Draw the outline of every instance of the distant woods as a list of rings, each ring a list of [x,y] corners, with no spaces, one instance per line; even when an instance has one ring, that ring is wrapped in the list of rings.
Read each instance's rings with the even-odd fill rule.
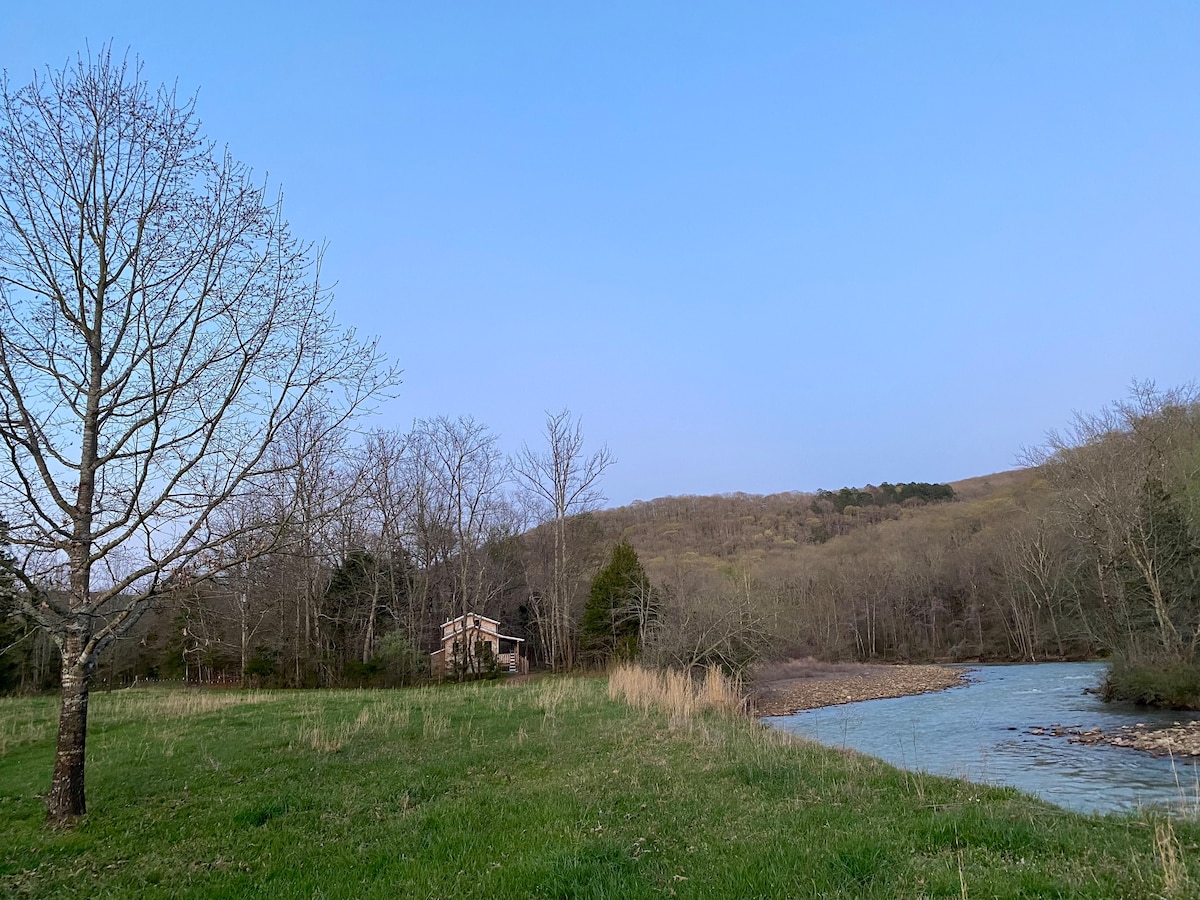
[[[210,551],[204,560],[212,575],[176,578],[153,595],[137,626],[98,655],[95,678],[108,685],[151,679],[292,686],[397,685],[427,680],[443,621],[471,612],[500,619],[505,635],[522,638],[535,664],[559,668],[571,665],[588,584],[605,554],[586,514],[600,502],[599,477],[614,460],[605,448],[587,452],[578,418],[562,410],[548,415],[543,441],[527,444],[517,459],[502,453],[497,433],[469,416],[420,419],[407,431],[379,429],[354,442],[351,432],[300,419],[272,451],[281,461],[295,457],[267,489],[223,506],[216,522],[237,537]],[[35,690],[54,686],[58,672],[57,653],[44,634],[24,637],[29,616],[17,615],[0,635],[13,634],[0,689]],[[0,580],[0,599],[11,594]]]
[[[824,504],[828,504],[839,513],[845,512],[847,507],[860,507],[898,505],[911,500],[927,503],[953,500],[956,494],[950,485],[913,482],[895,485],[885,482],[876,487],[856,488],[844,487],[837,491],[819,490],[811,506],[813,512],[820,513]]]
[[[1078,414],[1064,431],[1050,434],[1046,447],[1035,455],[1054,491],[1054,525],[1060,532],[1077,586],[1081,615],[1091,636],[1115,658],[1104,690],[1109,697],[1172,706],[1200,707],[1200,397],[1192,386],[1160,392],[1149,384],[1136,384],[1127,399],[1095,414]]]

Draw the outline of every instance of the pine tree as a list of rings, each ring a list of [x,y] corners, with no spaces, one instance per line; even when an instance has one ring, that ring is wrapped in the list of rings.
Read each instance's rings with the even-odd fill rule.
[[[15,651],[16,646],[24,636],[27,629],[17,618],[18,613],[15,601],[15,579],[13,575],[14,560],[8,550],[7,523],[0,518],[0,694],[14,689],[18,681],[18,663]]]
[[[593,581],[581,625],[581,650],[585,660],[596,665],[603,665],[614,659],[627,659],[637,656],[648,622],[652,619],[657,606],[652,588],[634,548],[625,540],[613,549],[609,563],[600,570]]]

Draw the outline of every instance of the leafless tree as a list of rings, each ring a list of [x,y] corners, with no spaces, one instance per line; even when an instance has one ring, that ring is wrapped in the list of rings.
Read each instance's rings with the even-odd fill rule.
[[[498,446],[498,436],[487,427],[468,416],[455,419],[441,417],[416,423],[413,436],[414,454],[419,467],[425,526],[440,529],[449,541],[441,541],[442,562],[448,576],[448,594],[442,597],[437,612],[450,618],[473,612],[482,612],[488,607],[493,587],[489,580],[484,545],[493,527],[506,523],[508,518],[503,489],[509,479],[508,463]]]
[[[732,672],[739,672],[766,653],[777,640],[771,612],[757,595],[756,587],[748,573],[741,573],[742,577],[718,581],[693,571],[680,573],[680,577],[663,586],[658,600],[657,625],[649,635],[642,656],[653,665],[688,670],[716,665]]]
[[[1178,570],[1192,570],[1199,555],[1187,516],[1196,516],[1195,485],[1200,479],[1200,394],[1193,385],[1161,391],[1151,383],[1134,383],[1129,398],[1095,414],[1077,414],[1066,432],[1051,432],[1045,447],[1030,454],[1031,461],[1043,464],[1049,481],[1057,490],[1063,515],[1075,538],[1091,559],[1093,587],[1100,601],[1093,615],[1108,645],[1133,655],[1144,652],[1177,660],[1195,656],[1200,645],[1200,609],[1193,570],[1181,582]],[[1176,519],[1182,532],[1168,533],[1171,522]]]
[[[539,614],[539,628],[548,658],[554,668],[570,668],[575,660],[571,632],[572,571],[568,533],[568,518],[596,506],[604,500],[597,484],[602,474],[615,460],[606,445],[590,455],[585,455],[581,422],[573,418],[567,408],[555,413],[547,413],[544,450],[538,451],[525,444],[513,463],[514,472],[544,522],[549,522],[553,535],[553,562],[550,582],[541,603],[534,603],[535,612]]]
[[[333,566],[344,557],[347,546],[361,546],[361,540],[346,542],[347,519],[352,517],[360,485],[353,467],[343,463],[348,455],[345,429],[332,427],[330,411],[307,403],[280,429],[270,452],[277,473],[269,483],[278,510],[275,517],[280,532],[275,552],[288,559],[288,598],[292,619],[292,680],[298,686],[308,683],[330,684],[330,624],[321,607]]]
[[[370,530],[370,548],[379,565],[378,576],[383,583],[379,585],[378,595],[390,616],[403,629],[405,638],[411,645],[414,637],[421,634],[424,622],[420,621],[419,608],[413,605],[413,593],[408,589],[411,582],[409,553],[405,545],[408,524],[413,508],[413,494],[406,473],[409,437],[396,431],[377,430],[368,435],[359,453],[357,466],[362,487],[362,520]],[[363,644],[362,662],[366,663],[374,653],[378,637],[377,626],[378,608],[373,606],[369,612]]]
[[[151,598],[241,556],[212,552],[238,538],[238,526],[213,513],[256,490],[284,464],[268,450],[301,409],[316,406],[328,411],[321,428],[332,432],[398,381],[375,347],[336,327],[319,276],[320,252],[291,236],[281,209],[245,167],[201,136],[192,101],[147,85],[139,67],[104,50],[19,86],[0,81],[0,449],[0,505],[14,513],[9,539],[28,554],[30,582],[40,585],[61,577],[63,593],[39,592],[26,612],[53,635],[62,655],[62,706],[48,813],[51,822],[66,823],[85,812],[84,769],[89,677],[98,653],[136,620]]]

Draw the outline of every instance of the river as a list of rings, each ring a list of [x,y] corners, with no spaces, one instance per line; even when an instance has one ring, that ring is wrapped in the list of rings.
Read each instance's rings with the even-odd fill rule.
[[[926,695],[860,702],[764,719],[770,725],[831,746],[851,748],[910,770],[964,778],[979,783],[1009,785],[1059,805],[1082,812],[1120,812],[1148,806],[1182,807],[1195,814],[1200,808],[1200,766],[1194,761],[1173,761],[1125,748],[1070,743],[1066,737],[1028,734],[1029,729],[1057,725],[1109,731],[1129,723],[1166,724],[1200,717],[1197,713],[1157,712],[1129,704],[1107,704],[1084,690],[1099,684],[1105,665],[1098,663],[1046,663],[1042,664],[971,666],[969,685]]]

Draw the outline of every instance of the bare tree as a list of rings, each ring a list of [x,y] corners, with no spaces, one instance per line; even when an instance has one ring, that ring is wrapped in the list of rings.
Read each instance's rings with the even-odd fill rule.
[[[413,494],[409,486],[404,467],[407,461],[408,436],[394,431],[375,431],[368,435],[357,462],[363,484],[363,517],[370,525],[375,558],[381,562],[380,576],[383,580],[379,593],[391,618],[400,625],[410,646],[414,645],[414,637],[422,634],[421,608],[413,602],[413,592],[408,589],[411,583],[409,554],[405,545],[406,527],[413,508]],[[371,608],[363,648],[363,663],[368,662],[377,642],[376,618],[380,610]]]
[[[62,703],[48,819],[63,824],[85,812],[84,770],[89,678],[99,652],[132,624],[155,596],[245,557],[213,552],[239,537],[236,521],[215,516],[224,505],[252,493],[283,464],[269,450],[281,430],[306,406],[327,409],[322,428],[331,432],[397,382],[396,371],[383,365],[376,347],[335,326],[319,276],[320,252],[291,237],[278,200],[272,201],[246,168],[200,135],[193,100],[179,100],[171,88],[149,89],[139,66],[103,51],[19,87],[0,81],[0,449],[0,505],[15,512],[9,540],[26,551],[32,584],[62,583],[62,592],[40,591],[26,612],[54,636],[62,657]]]
[[[772,612],[757,594],[756,586],[748,572],[743,572],[741,578],[717,580],[695,571],[680,570],[670,583],[664,585],[656,602],[658,623],[648,636],[642,657],[655,665],[687,670],[716,664],[730,672],[740,672],[777,642]]]
[[[1134,383],[1129,398],[1097,414],[1077,414],[1067,432],[1049,434],[1046,448],[1030,453],[1031,461],[1043,463],[1073,537],[1086,551],[1094,571],[1092,579],[1099,601],[1093,614],[1108,645],[1132,657],[1143,655],[1174,661],[1197,658],[1200,653],[1200,544],[1195,535],[1195,486],[1200,480],[1200,393],[1192,385],[1160,392],[1152,383]]]
[[[278,510],[275,517],[280,529],[277,551],[288,560],[292,622],[292,680],[297,687],[310,683],[328,684],[332,680],[330,623],[321,608],[333,567],[345,554],[345,518],[353,511],[359,487],[353,468],[343,462],[347,455],[345,430],[332,425],[330,411],[308,404],[297,410],[279,430],[270,452],[277,473],[270,484]]]
[[[550,522],[553,534],[553,564],[549,588],[542,604],[534,604],[540,614],[539,631],[545,644],[547,657],[554,668],[570,668],[574,661],[570,614],[572,595],[567,519],[571,516],[595,507],[604,500],[597,484],[601,475],[615,460],[606,445],[586,457],[581,423],[567,409],[547,414],[544,451],[535,451],[525,444],[513,463],[514,472],[537,507],[541,520]]]
[[[507,461],[498,447],[498,436],[486,426],[468,416],[452,419],[441,417],[416,423],[412,441],[424,485],[421,489],[425,528],[440,529],[449,540],[441,543],[448,593],[441,598],[439,614],[452,618],[486,610],[493,598],[496,586],[491,582],[484,547],[492,528],[510,521],[502,490],[510,477]],[[474,662],[468,653],[463,661]]]

